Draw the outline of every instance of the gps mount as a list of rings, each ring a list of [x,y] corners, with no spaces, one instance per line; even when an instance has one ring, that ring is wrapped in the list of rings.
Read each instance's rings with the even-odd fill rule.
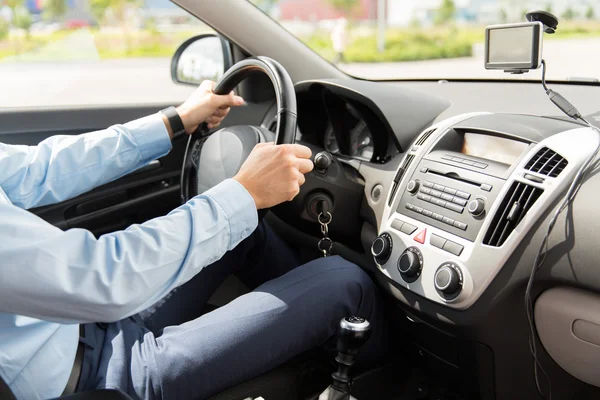
[[[544,32],[548,34],[553,34],[556,32],[559,20],[556,16],[549,12],[541,10],[533,10],[526,13],[526,17],[527,21],[532,22],[540,22],[543,24]]]

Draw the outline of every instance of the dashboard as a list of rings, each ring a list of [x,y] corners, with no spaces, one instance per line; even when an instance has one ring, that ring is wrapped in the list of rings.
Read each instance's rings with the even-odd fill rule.
[[[410,325],[406,333],[424,354],[432,354],[428,360],[458,366],[465,362],[461,349],[477,359],[469,365],[479,371],[493,371],[492,391],[498,399],[529,398],[537,393],[532,374],[527,321],[525,317],[524,290],[551,216],[581,166],[600,142],[596,131],[561,116],[536,83],[447,82],[372,82],[353,80],[317,80],[297,83],[299,141],[311,147],[314,153],[326,150],[335,156],[330,170],[311,173],[299,198],[275,214],[310,235],[319,237],[318,227],[306,209],[317,195],[330,199],[333,218],[329,231],[338,253],[371,271],[382,292],[405,312]],[[599,377],[580,366],[600,364],[600,340],[578,337],[573,326],[600,327],[600,317],[585,310],[600,309],[600,275],[595,257],[600,219],[596,218],[600,175],[591,173],[571,207],[557,218],[557,227],[549,238],[546,265],[539,273],[533,289],[539,337],[550,357],[560,366],[550,372],[566,383],[573,377],[600,386]],[[600,118],[597,103],[598,87],[561,85],[559,89],[595,124]]]

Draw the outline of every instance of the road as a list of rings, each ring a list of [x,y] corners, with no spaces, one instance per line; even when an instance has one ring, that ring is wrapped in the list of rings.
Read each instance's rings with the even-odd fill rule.
[[[173,83],[170,78],[170,60],[165,58],[145,59],[100,60],[88,46],[78,46],[77,56],[63,62],[47,62],[28,60],[16,60],[0,62],[0,107],[32,107],[43,106],[169,103],[179,102],[191,92],[194,88]],[[368,64],[351,64],[340,66],[352,75],[373,79],[410,78],[465,78],[500,79],[508,77],[501,72],[486,71],[483,67],[483,50],[478,46],[473,57],[467,58],[413,62]],[[564,79],[570,77],[600,77],[600,52],[592,50],[600,48],[600,38],[588,39],[550,40],[545,43],[544,56],[548,64],[548,79]],[[527,79],[540,79],[540,70],[521,76]]]

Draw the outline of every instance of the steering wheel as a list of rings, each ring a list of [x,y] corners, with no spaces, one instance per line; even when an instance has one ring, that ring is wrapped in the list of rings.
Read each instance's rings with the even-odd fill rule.
[[[277,144],[290,144],[294,143],[297,126],[297,108],[296,97],[293,83],[289,75],[282,65],[274,60],[267,57],[247,58],[227,70],[216,86],[214,92],[220,95],[228,94],[242,81],[252,73],[263,73],[268,76],[275,90],[277,109],[277,122],[275,134],[264,128],[250,125],[241,125],[223,128],[211,134],[206,125],[202,124],[195,133],[189,136],[184,156],[181,177],[181,199],[183,203],[211,188],[226,179],[233,177],[238,171],[256,144],[263,142],[273,141]]]

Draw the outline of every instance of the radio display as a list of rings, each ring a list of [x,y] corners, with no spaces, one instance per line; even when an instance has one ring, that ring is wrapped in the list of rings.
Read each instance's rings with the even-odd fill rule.
[[[527,149],[528,144],[523,142],[499,137],[467,132],[464,135],[464,141],[461,149],[461,153],[467,155],[495,161],[505,164],[512,165],[523,153]]]

